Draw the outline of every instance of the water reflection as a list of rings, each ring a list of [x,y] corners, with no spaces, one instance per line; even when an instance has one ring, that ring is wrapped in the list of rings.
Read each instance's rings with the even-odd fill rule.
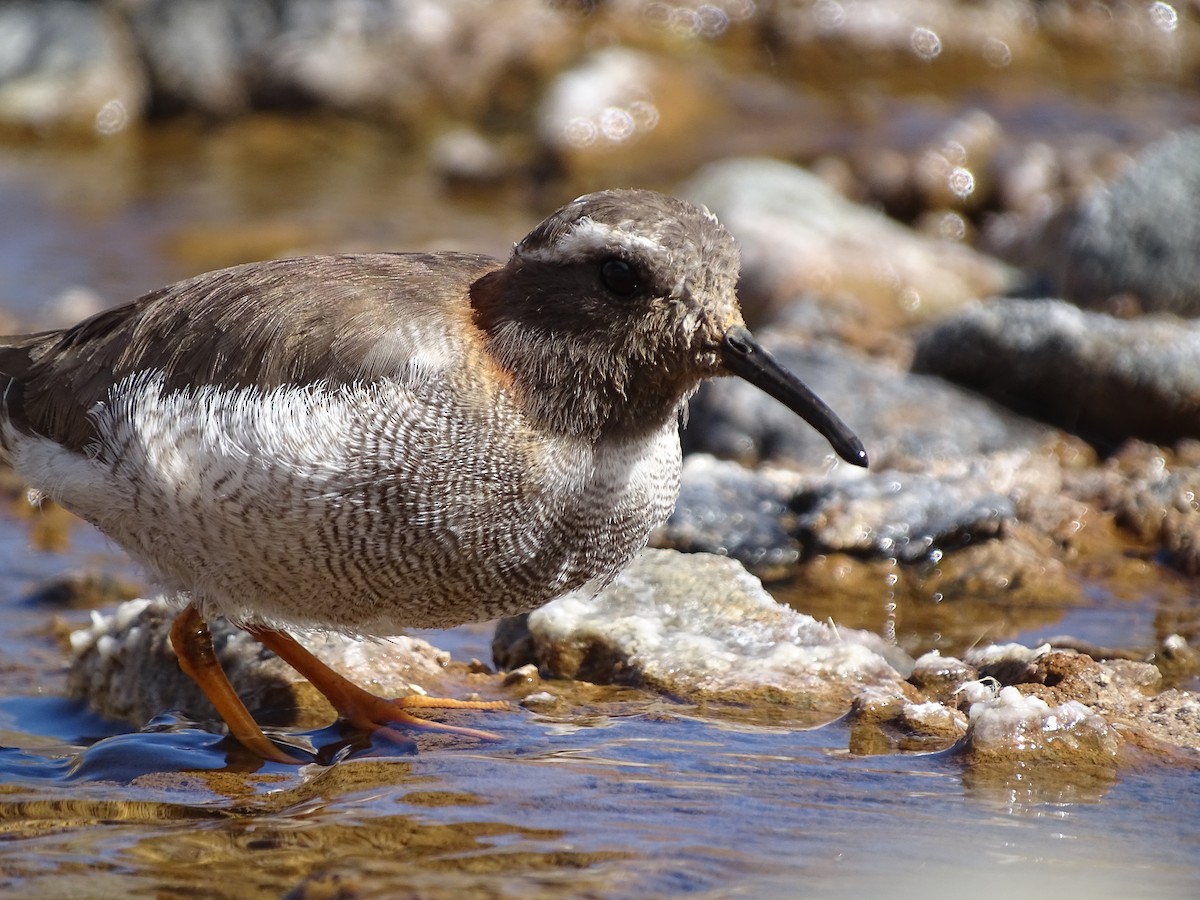
[[[701,718],[626,717],[607,721],[606,727],[568,731],[525,712],[501,745],[423,749],[417,756],[349,759],[333,767],[245,766],[237,747],[225,739],[166,719],[142,733],[104,736],[73,756],[32,748],[0,754],[0,820],[10,839],[3,864],[49,891],[70,886],[70,868],[81,860],[94,868],[97,886],[114,886],[120,869],[123,888],[194,891],[230,897],[229,872],[255,871],[254,897],[348,881],[381,897],[415,879],[444,891],[504,887],[528,896],[544,889],[638,895],[743,889],[764,897],[798,878],[819,878],[823,894],[834,895],[884,866],[903,884],[974,855],[989,873],[1001,862],[1076,874],[1113,864],[1085,849],[1118,823],[1128,838],[1121,859],[1128,863],[1151,851],[1165,857],[1167,876],[1176,878],[1200,840],[1200,797],[1172,793],[1172,777],[1118,783],[1063,769],[1054,774],[965,770],[954,752],[865,758],[846,754],[847,726],[837,724],[809,731],[739,727]],[[68,714],[60,732],[69,743],[109,728],[66,706],[51,708],[22,700],[3,709],[26,729],[38,714]],[[1172,817],[1177,851],[1142,848],[1151,838],[1135,830],[1158,816]],[[1076,860],[1046,849],[1046,841],[1070,839],[1081,852]],[[19,863],[16,849],[36,841],[39,863]],[[1024,823],[1019,834],[1005,824],[1014,816]]]

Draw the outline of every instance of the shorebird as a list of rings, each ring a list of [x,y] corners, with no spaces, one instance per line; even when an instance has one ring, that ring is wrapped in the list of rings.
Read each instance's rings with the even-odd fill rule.
[[[867,465],[863,444],[824,403],[761,348],[744,325],[735,292],[740,259],[734,239],[707,210],[646,190],[610,190],[583,196],[554,213],[516,245],[508,261],[457,252],[315,256],[238,265],[165,287],[66,329],[0,339],[0,443],[15,469],[34,489],[90,522],[129,552],[182,606],[170,637],[182,669],[198,682],[237,740],[265,760],[297,761],[263,734],[216,662],[206,620],[221,615],[244,628],[308,678],[349,722],[368,730],[403,722],[433,724],[408,712],[413,708],[501,705],[419,697],[379,698],[335,673],[292,639],[287,629],[326,629],[358,635],[393,635],[408,627],[442,627],[528,611],[567,591],[615,576],[673,509],[680,478],[679,418],[703,378],[733,374],[758,386],[809,421],[850,464]]]

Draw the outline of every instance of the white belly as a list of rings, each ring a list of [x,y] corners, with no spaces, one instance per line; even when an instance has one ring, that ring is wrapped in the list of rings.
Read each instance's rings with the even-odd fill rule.
[[[447,625],[528,610],[594,577],[612,574],[642,546],[650,530],[668,515],[678,492],[679,446],[675,427],[626,444],[594,446],[579,440],[537,434],[503,396],[487,410],[456,397],[444,385],[385,382],[329,390],[289,387],[272,390],[203,388],[163,395],[161,381],[144,375],[126,379],[94,413],[100,439],[83,456],[43,438],[5,431],[15,468],[28,482],[99,528],[124,547],[169,589],[187,593],[208,612],[272,624],[390,635],[407,626]]]

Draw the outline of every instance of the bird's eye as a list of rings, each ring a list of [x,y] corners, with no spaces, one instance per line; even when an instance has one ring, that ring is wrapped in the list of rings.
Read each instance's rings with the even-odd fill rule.
[[[635,293],[640,288],[640,282],[637,270],[628,262],[619,258],[610,258],[603,261],[600,266],[600,278],[602,283],[608,290],[617,295],[627,297]]]

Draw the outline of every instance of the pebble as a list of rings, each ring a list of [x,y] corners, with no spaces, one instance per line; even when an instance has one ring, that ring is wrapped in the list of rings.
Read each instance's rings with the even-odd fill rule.
[[[930,326],[918,337],[912,367],[917,372],[939,375],[1015,409],[1066,429],[1108,449],[1133,436],[1166,443],[1200,434],[1200,324],[1165,315],[1126,320],[1098,312],[1086,311],[1060,300],[995,299],[974,304]]]
[[[1114,182],[1096,191],[1081,205],[1068,232],[1060,280],[1062,296],[1082,306],[1103,309],[1135,309],[1146,312],[1163,311],[1189,317],[1200,316],[1200,213],[1195,200],[1200,196],[1200,128],[1175,133],[1149,146]]]

